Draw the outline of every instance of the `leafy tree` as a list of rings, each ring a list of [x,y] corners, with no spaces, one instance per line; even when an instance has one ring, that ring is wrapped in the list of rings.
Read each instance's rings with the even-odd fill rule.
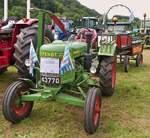
[[[82,5],[76,0],[31,0],[33,8],[34,7],[36,7],[44,9],[49,10],[54,13],[55,13],[60,16],[65,16],[70,17],[74,20],[78,20],[77,19],[82,17],[83,16],[102,16],[99,13],[94,10],[92,10],[88,8],[87,7]],[[20,18],[24,18],[26,15],[26,0],[9,0],[9,16],[16,16]],[[0,0],[0,18],[4,17],[3,16],[3,0]],[[36,17],[37,14],[35,13],[33,13],[32,17]]]
[[[75,0],[31,0],[32,4],[30,4],[34,7],[42,8],[48,10],[49,10],[59,16],[63,16],[70,17],[76,22],[74,23],[78,23],[79,20],[84,16],[93,16],[102,18],[101,14],[92,9],[90,9],[85,6],[81,5],[79,1]],[[9,0],[9,16],[16,16],[20,18],[24,18],[26,15],[26,0]],[[4,1],[2,0],[0,0],[0,18],[3,18],[3,5]],[[136,19],[134,23],[134,27],[135,26],[139,27],[140,25],[140,20],[138,19]],[[35,12],[31,14],[31,17],[37,17],[37,12]]]
[[[18,6],[13,6],[9,12],[9,16],[16,16],[21,18],[25,18],[26,16],[26,8]]]

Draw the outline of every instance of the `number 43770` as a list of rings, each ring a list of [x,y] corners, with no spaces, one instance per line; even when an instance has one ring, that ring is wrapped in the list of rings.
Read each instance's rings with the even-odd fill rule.
[[[41,78],[42,82],[43,82],[47,84],[59,84],[60,82],[60,78],[58,77],[50,77],[42,76]]]

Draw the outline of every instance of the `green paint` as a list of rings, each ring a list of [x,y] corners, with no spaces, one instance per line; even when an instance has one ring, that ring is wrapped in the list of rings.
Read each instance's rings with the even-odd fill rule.
[[[42,46],[44,39],[44,24],[45,26],[44,22],[45,18],[45,13],[44,13],[41,11],[39,11],[38,16],[38,44],[37,51],[39,60],[40,60],[39,55],[41,45]]]
[[[60,90],[61,89],[60,85],[59,87],[53,87],[49,88],[51,87],[46,87],[42,89],[32,89],[33,94],[30,94],[21,96],[21,100],[24,101],[34,101],[41,100],[45,100],[49,98],[54,98]],[[29,93],[31,93],[30,91]]]
[[[40,57],[53,57],[62,58],[64,54],[64,51],[66,46],[70,48],[70,53],[72,58],[74,58],[84,55],[87,49],[87,44],[83,42],[74,42],[66,41],[64,42],[60,40],[57,40],[52,43],[50,44],[45,44],[41,46],[40,51]]]
[[[82,89],[82,88],[78,86],[79,87],[77,87],[84,98],[86,98],[86,95]]]
[[[60,93],[60,95],[59,93],[56,97],[56,101],[66,103],[77,106],[81,107],[85,107],[84,106],[85,101],[80,99],[76,97],[75,97],[65,94]]]
[[[41,92],[42,93],[37,93],[28,95],[24,95],[21,97],[21,101],[40,101],[51,100],[55,100],[59,102],[67,103],[73,105],[83,107],[84,105],[84,100],[82,100],[79,98],[72,96],[66,94],[60,93],[55,96],[54,97],[51,93],[47,93],[46,95]]]
[[[45,99],[42,98],[41,93],[36,93],[34,94],[30,94],[21,96],[21,100],[24,101],[36,101],[47,100],[47,98]]]
[[[101,44],[100,48],[99,49],[98,55],[101,56],[114,56],[116,51],[116,45],[117,47],[116,43],[110,43],[108,44]]]
[[[71,83],[71,82],[75,81],[75,70],[71,70],[73,71],[66,72],[62,75],[61,76],[61,84]]]

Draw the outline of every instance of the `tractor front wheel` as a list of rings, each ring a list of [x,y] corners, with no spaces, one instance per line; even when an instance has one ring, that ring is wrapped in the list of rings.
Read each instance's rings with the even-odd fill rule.
[[[116,83],[116,57],[101,57],[100,60],[100,64],[99,73],[101,82],[102,90],[102,95],[105,96],[111,96],[113,95]]]
[[[90,88],[87,94],[87,96],[85,104],[84,113],[85,113],[84,116],[84,127],[86,132],[90,134],[91,134],[95,133],[97,128],[98,128],[99,124],[99,122],[101,115],[101,107],[102,101],[101,92],[99,88],[93,87],[91,88]]]
[[[138,56],[137,54],[136,61],[136,66],[138,67],[142,65],[143,63],[143,56],[144,55],[140,54]]]
[[[18,81],[14,83],[9,86],[6,90],[4,95],[2,107],[3,109],[3,114],[6,120],[8,120],[10,122],[14,123],[18,123],[22,120],[28,117],[30,114],[32,110],[33,106],[33,102],[22,102],[21,100],[21,96],[27,94],[26,92],[29,90],[29,86],[24,82],[22,81]]]

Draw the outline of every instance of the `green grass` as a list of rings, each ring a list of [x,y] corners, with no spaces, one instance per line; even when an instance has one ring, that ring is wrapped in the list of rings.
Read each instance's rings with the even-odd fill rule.
[[[47,102],[36,102],[33,109],[31,116],[27,119],[16,125],[13,125],[9,123],[3,118],[1,108],[0,109],[0,138],[32,138],[30,137],[39,138],[149,138],[150,136],[150,64],[147,64],[148,62],[150,63],[150,53],[149,58],[145,59],[147,63],[142,67],[138,68],[133,64],[129,70],[129,73],[124,73],[122,65],[118,65],[117,81],[117,85],[115,94],[111,97],[107,98],[103,98],[103,111],[100,126],[97,131],[94,135],[88,135],[84,132],[83,125],[83,109],[72,106],[53,102],[45,103]],[[12,82],[17,79],[16,72],[14,68],[9,68],[9,71],[4,74],[0,78],[0,90],[2,96],[3,94],[3,90]]]
[[[7,72],[3,73],[5,74],[0,75],[0,94],[3,90],[4,91],[5,88],[10,84],[16,80],[18,76],[16,72],[18,71],[13,67],[9,67]]]

